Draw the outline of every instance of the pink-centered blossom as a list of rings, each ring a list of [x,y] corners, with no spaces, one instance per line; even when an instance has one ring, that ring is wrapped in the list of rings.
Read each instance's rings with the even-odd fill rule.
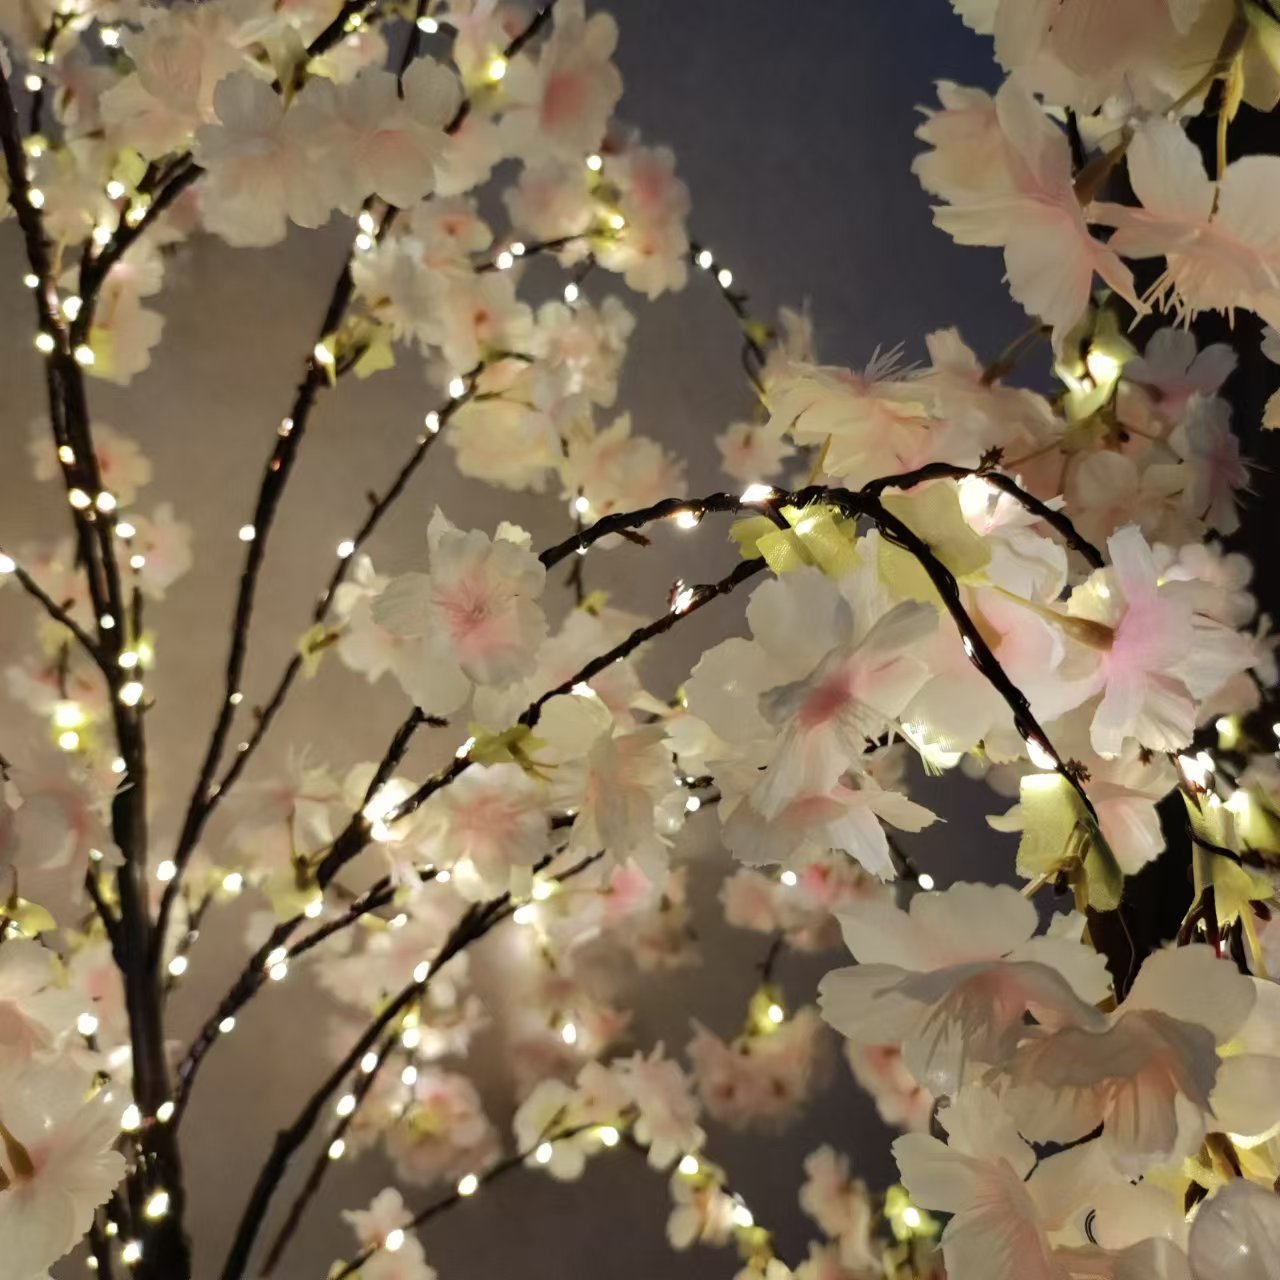
[[[1087,307],[1096,275],[1138,310],[1144,309],[1134,291],[1132,275],[1113,248],[1092,237],[1076,193],[1067,138],[1016,77],[1009,78],[994,98],[1002,163],[991,170],[983,187],[947,195],[949,203],[935,208],[935,223],[962,244],[995,246],[1004,250],[1007,277],[1014,300],[1054,329],[1055,342],[1060,344]]]
[[[104,1202],[125,1174],[125,1159],[111,1148],[119,1134],[119,1111],[100,1093],[93,1095],[90,1075],[67,1063],[30,1061],[0,1064],[0,1234],[4,1241],[3,1261],[6,1275],[14,1280],[38,1280],[50,1265],[72,1249],[87,1230],[96,1207]]]
[[[495,540],[478,531],[463,533],[437,511],[428,529],[429,573],[408,573],[392,580],[373,605],[373,619],[388,631],[415,643],[415,660],[396,671],[409,696],[426,712],[444,715],[461,708],[477,685],[500,684],[524,675],[535,666],[538,648],[546,634],[546,620],[537,602],[545,582],[545,570],[516,534],[502,529]]]

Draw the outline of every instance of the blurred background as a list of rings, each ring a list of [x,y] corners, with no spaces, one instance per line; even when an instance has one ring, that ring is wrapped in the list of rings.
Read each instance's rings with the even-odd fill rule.
[[[852,366],[899,342],[918,360],[929,330],[955,324],[980,355],[995,355],[1027,322],[1007,297],[997,254],[957,247],[932,227],[928,203],[910,173],[918,105],[932,101],[936,78],[990,86],[997,80],[988,45],[965,30],[945,0],[610,0],[621,27],[622,117],[675,150],[694,201],[690,232],[728,266],[762,318],[783,304],[811,306],[823,360]],[[133,435],[156,465],[148,501],[170,500],[195,530],[196,567],[151,614],[159,659],[150,686],[157,859],[171,837],[215,715],[242,546],[236,537],[350,241],[349,226],[332,226],[266,251],[235,251],[205,237],[182,248],[158,303],[167,327],[152,367],[124,390],[90,382],[94,417]],[[429,1226],[423,1242],[441,1276],[470,1280],[515,1268],[529,1280],[588,1273],[604,1278],[734,1274],[729,1254],[672,1254],[665,1243],[667,1180],[622,1151],[592,1162],[582,1183],[561,1186],[536,1173],[517,1173]],[[399,468],[436,396],[411,359],[365,383],[349,379],[321,399],[274,531],[253,629],[245,710],[264,695],[292,650],[339,543],[364,515],[366,490],[384,485]],[[183,1130],[200,1280],[212,1275],[276,1126],[294,1113],[329,1067],[328,1002],[300,969],[288,982],[268,988],[209,1057]],[[687,456],[691,494],[720,487],[713,436],[752,407],[738,360],[738,327],[708,277],[694,272],[686,292],[649,304],[599,272],[585,286],[591,297],[619,294],[639,318],[619,401],[638,427]],[[713,893],[727,863],[710,813],[691,819],[682,843],[698,882],[702,967],[665,978],[621,981],[618,1002],[635,1005],[634,1044],[684,1049],[694,1017],[726,1037],[739,1028],[768,939],[726,928]],[[795,1202],[803,1157],[821,1142],[833,1143],[873,1185],[890,1180],[889,1134],[840,1062],[830,1086],[795,1128],[781,1135],[730,1135],[711,1125],[709,1150],[792,1261],[803,1256],[810,1231]],[[42,416],[43,387],[14,223],[0,227],[0,537],[8,543],[64,535],[64,506],[57,489],[30,481],[28,431]],[[331,658],[292,698],[251,770],[260,781],[295,748],[340,767],[379,756],[406,706],[397,686],[367,684]],[[380,571],[394,573],[421,563],[427,520],[437,503],[464,528],[516,520],[543,546],[567,532],[566,508],[554,497],[500,493],[460,477],[439,447],[369,548]],[[588,557],[588,583],[645,617],[662,612],[671,580],[710,581],[732,565],[733,551],[710,523],[695,534],[660,528],[650,549],[627,546]],[[1011,844],[987,830],[981,814],[1005,807],[981,788],[957,779],[930,784],[922,797],[950,821],[904,843],[939,881],[1009,875]],[[280,1275],[319,1278],[352,1244],[338,1209],[364,1205],[391,1177],[378,1156],[335,1167]],[[242,962],[248,902],[209,917],[171,1016],[175,1040],[186,1043]],[[643,663],[647,686],[663,694],[678,686],[699,651],[742,624],[738,598],[693,617]],[[510,1088],[497,1027],[473,1051],[472,1064],[496,1123],[506,1128]],[[12,589],[0,597],[0,658],[8,662],[32,633],[31,602]],[[792,1008],[811,1001],[818,976],[844,961],[785,957],[778,972]],[[420,777],[458,745],[445,730],[414,751],[404,772]],[[504,942],[495,934],[474,961],[483,990],[501,988]],[[25,712],[0,702],[4,737],[38,731]],[[560,288],[547,263],[531,264],[531,292]]]

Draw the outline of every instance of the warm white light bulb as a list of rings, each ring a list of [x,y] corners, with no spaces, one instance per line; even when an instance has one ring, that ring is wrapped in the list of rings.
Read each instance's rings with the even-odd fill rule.
[[[177,870],[176,865],[171,859],[165,859],[157,865],[155,874],[157,879],[162,883],[168,883],[175,877]]]
[[[385,1236],[384,1245],[385,1249],[390,1252],[396,1252],[402,1247],[405,1241],[405,1232],[400,1228],[394,1228]]]
[[[1043,770],[1057,770],[1057,760],[1040,739],[1033,735],[1026,738],[1027,753],[1032,764],[1037,768]]]
[[[169,1193],[164,1190],[158,1190],[147,1200],[145,1207],[145,1213],[148,1218],[154,1220],[164,1217],[168,1211],[170,1203]]]
[[[540,1164],[549,1164],[553,1157],[554,1153],[553,1145],[549,1142],[543,1142],[535,1149],[535,1160]]]
[[[460,1196],[465,1197],[473,1195],[479,1187],[479,1178],[473,1173],[468,1173],[461,1178],[457,1185],[457,1191]]]
[[[189,962],[186,956],[180,954],[174,956],[170,961],[168,965],[168,973],[175,978],[183,976],[189,967]]]

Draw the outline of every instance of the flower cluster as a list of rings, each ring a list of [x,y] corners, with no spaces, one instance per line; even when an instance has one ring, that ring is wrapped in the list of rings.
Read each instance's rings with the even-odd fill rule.
[[[34,1280],[84,1238],[95,1267],[156,1280],[193,1274],[177,1133],[204,1062],[250,1002],[305,968],[332,999],[322,1078],[255,1177],[222,1276],[272,1273],[333,1162],[379,1151],[401,1184],[347,1215],[358,1247],[331,1280],[435,1280],[417,1227],[526,1167],[575,1181],[592,1157],[635,1152],[671,1182],[670,1244],[736,1245],[743,1280],[1259,1280],[1280,1271],[1279,672],[1238,534],[1251,475],[1241,442],[1280,423],[1280,397],[1256,423],[1238,420],[1231,382],[1252,338],[1201,345],[1191,325],[1203,312],[1253,313],[1267,360],[1280,352],[1280,155],[1230,156],[1232,122],[1280,99],[1280,21],[1261,0],[952,0],[963,21],[992,39],[1005,79],[994,93],[942,81],[913,165],[943,233],[999,250],[1031,329],[985,360],[952,328],[925,336],[922,364],[890,345],[856,368],[821,362],[807,312],[755,319],[729,268],[689,236],[690,197],[672,153],[621,122],[616,23],[577,0],[475,0],[134,3],[0,5],[0,137],[51,401],[29,447],[34,479],[66,497],[72,537],[0,550],[7,601],[37,606],[33,643],[4,673],[32,725],[0,763],[0,1280]],[[192,570],[193,533],[170,504],[140,506],[154,470],[135,440],[92,417],[89,378],[129,385],[159,347],[166,267],[206,235],[258,248],[336,220],[351,243],[289,413],[269,428],[272,446],[253,507],[212,734],[176,828],[156,830],[144,728],[165,614],[150,610]],[[412,361],[423,386],[411,451],[348,536],[276,683],[241,710],[258,577],[311,415],[340,378],[373,376]],[[597,273],[648,299],[706,281],[740,331],[751,411],[727,414],[715,444],[733,489],[688,497],[686,462],[617,406],[634,316]],[[790,1263],[710,1154],[720,1129],[785,1129],[835,1077],[835,1032],[852,1076],[891,1127],[902,1185],[871,1190],[829,1145],[808,1158],[799,1202],[822,1236]],[[400,694],[404,719],[377,760],[330,762],[296,749],[274,777],[249,774],[283,704],[332,651],[338,666]],[[391,577],[367,545],[442,436],[463,476],[564,504],[563,538],[544,548],[515,523],[473,530],[436,507],[413,569]],[[763,952],[747,993],[692,1024],[682,1054],[639,1042],[633,987],[703,960],[704,883],[716,870],[724,920]],[[921,774],[985,779],[989,829],[1018,836],[1002,884],[973,884],[963,844],[927,873],[912,839],[946,811]],[[246,962],[188,1045],[175,1046],[165,1021],[207,917],[248,894]],[[711,584],[676,579],[664,601],[608,597],[593,575],[708,534],[726,516],[729,571]],[[703,648],[676,689],[646,675],[645,648],[755,578],[740,633]],[[473,1076],[480,1034],[501,1047],[515,1113],[508,1138]],[[843,942],[856,963],[827,974],[817,999],[788,989],[791,953],[831,951]],[[261,1234],[290,1164],[314,1136],[319,1153],[270,1243]],[[504,979],[496,993],[472,972],[471,954],[491,934]],[[693,866],[683,831],[696,823],[725,847]],[[1038,353],[1048,357],[1053,389],[1010,381]],[[1216,116],[1216,155],[1202,156],[1197,121]]]

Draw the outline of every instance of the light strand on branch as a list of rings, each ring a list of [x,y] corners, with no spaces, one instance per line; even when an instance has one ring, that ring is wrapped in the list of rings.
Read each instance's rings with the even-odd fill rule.
[[[386,1031],[411,1003],[421,997],[433,975],[473,943],[483,937],[516,910],[509,893],[468,908],[428,966],[390,1000],[304,1106],[290,1126],[280,1131],[248,1199],[221,1274],[221,1280],[240,1280],[248,1264],[253,1245],[276,1190],[298,1148],[306,1141],[330,1100],[367,1052],[377,1044]],[[565,881],[594,864],[603,854],[597,853],[585,858],[558,877]]]

